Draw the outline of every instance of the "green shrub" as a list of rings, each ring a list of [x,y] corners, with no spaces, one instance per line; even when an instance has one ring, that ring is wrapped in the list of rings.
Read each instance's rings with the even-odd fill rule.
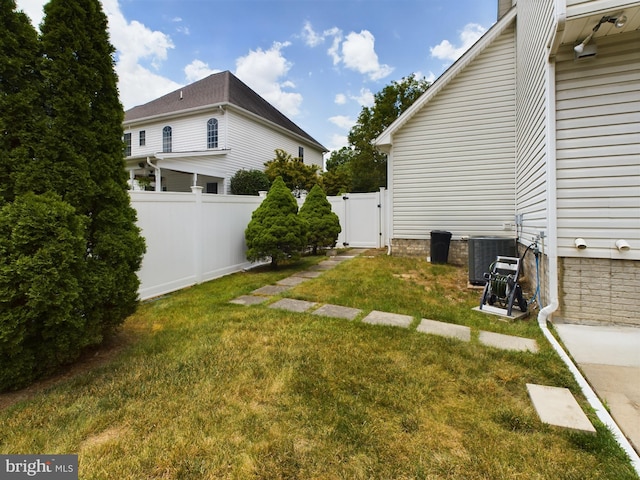
[[[324,191],[319,185],[315,185],[308,194],[303,205],[300,209],[299,215],[309,224],[308,245],[312,247],[314,255],[317,254],[318,248],[335,246],[341,228],[338,216],[332,210],[331,205],[327,199]]]
[[[266,197],[259,207],[253,212],[251,220],[245,232],[247,247],[247,260],[254,261],[270,258],[272,266],[276,267],[282,260],[299,258],[300,254],[307,244],[307,223],[298,216],[298,208],[297,203],[291,192],[287,187],[281,177],[278,177],[272,185]]]
[[[0,390],[20,387],[63,364],[74,360],[88,343],[84,335],[85,323],[82,307],[82,286],[78,280],[82,277],[86,245],[84,220],[71,206],[52,193],[40,195],[28,193],[5,205],[0,211]]]
[[[247,170],[241,169],[236,172],[230,181],[230,186],[231,194],[236,195],[258,195],[260,191],[268,191],[270,187],[270,183],[269,179],[265,173],[257,169]]]

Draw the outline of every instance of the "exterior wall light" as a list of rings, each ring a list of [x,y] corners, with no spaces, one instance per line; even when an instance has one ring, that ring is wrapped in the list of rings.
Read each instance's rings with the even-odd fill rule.
[[[615,245],[617,249],[621,252],[624,252],[630,250],[630,246],[628,242],[624,239],[620,239],[616,241]]]
[[[580,43],[574,47],[575,55],[579,58],[585,56],[587,56],[584,51],[586,46],[591,40],[593,36],[599,29],[602,24],[607,23],[613,23],[616,28],[621,28],[625,25],[627,21],[627,17],[621,13],[615,15],[603,16],[595,26],[590,34]],[[592,48],[593,51],[589,53],[589,56],[595,56],[595,48]]]

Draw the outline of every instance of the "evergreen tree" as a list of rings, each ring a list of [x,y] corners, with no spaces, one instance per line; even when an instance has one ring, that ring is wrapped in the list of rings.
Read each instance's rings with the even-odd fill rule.
[[[276,267],[284,260],[298,258],[307,244],[307,224],[298,215],[298,207],[295,199],[280,176],[273,183],[266,197],[259,207],[253,212],[251,220],[245,232],[247,247],[247,260],[254,261],[270,258],[272,266]]]
[[[87,332],[96,342],[123,322],[136,307],[139,282],[136,273],[140,266],[144,249],[144,242],[135,223],[136,217],[127,192],[123,145],[123,108],[119,101],[113,55],[115,51],[108,38],[107,20],[99,0],[51,0],[45,7],[45,16],[41,29],[41,40],[44,56],[41,68],[44,84],[48,125],[38,152],[38,167],[25,172],[21,179],[20,188],[37,192],[43,190],[56,192],[82,215],[87,217],[86,262],[85,276],[81,281],[84,299],[83,314],[87,322]]]
[[[32,147],[35,139],[42,131],[43,110],[39,98],[41,91],[39,84],[38,64],[40,56],[40,50],[37,33],[24,13],[16,11],[15,0],[0,0],[0,204],[14,199],[14,175],[17,170],[33,160],[34,154]]]
[[[324,191],[319,185],[315,185],[308,194],[303,205],[300,209],[299,215],[309,224],[308,244],[313,248],[313,254],[316,255],[319,247],[331,247],[335,246],[338,236],[341,231],[340,221],[338,217],[332,210],[331,205],[327,199]]]

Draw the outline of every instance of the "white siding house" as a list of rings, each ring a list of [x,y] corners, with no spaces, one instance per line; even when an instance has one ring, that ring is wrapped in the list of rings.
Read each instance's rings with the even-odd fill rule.
[[[133,185],[151,181],[152,188],[158,191],[189,192],[191,186],[202,186],[205,193],[229,193],[229,180],[240,169],[253,169],[264,170],[264,163],[275,158],[275,149],[281,149],[295,157],[302,157],[305,164],[322,166],[323,153],[328,150],[233,75],[227,71],[212,75],[143,105],[125,111],[124,131],[127,148],[126,164]]]
[[[542,251],[540,264],[542,304],[554,309],[554,316],[566,322],[640,324],[640,220],[640,2],[621,0],[498,1],[498,22],[374,142],[388,156],[392,251],[396,254],[428,254],[431,230],[451,230],[454,259],[465,258],[468,237],[483,235],[516,238],[521,252],[535,240]],[[529,259],[525,272],[531,285],[536,286],[536,267]]]

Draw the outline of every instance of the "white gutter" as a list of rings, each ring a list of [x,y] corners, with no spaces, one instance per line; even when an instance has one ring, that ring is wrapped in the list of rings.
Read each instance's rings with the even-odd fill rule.
[[[555,123],[556,119],[555,100],[555,61],[548,62],[546,85],[547,89],[547,98],[546,102],[547,116],[547,143],[546,147],[547,163],[547,205],[548,227],[548,276],[550,303],[540,310],[537,318],[539,327],[551,345],[572,373],[586,399],[594,410],[598,418],[612,433],[615,439],[628,456],[635,471],[640,477],[640,458],[575,364],[548,328],[547,324],[548,318],[559,308],[558,291],[557,205],[556,148],[555,150],[556,139]],[[556,1],[559,23],[564,30],[564,0]],[[554,37],[549,44],[553,45]]]
[[[155,182],[155,190],[156,192],[160,192],[162,191],[161,180],[161,169],[156,165],[151,162],[150,157],[146,157],[146,161],[148,165],[154,168],[156,181]]]

